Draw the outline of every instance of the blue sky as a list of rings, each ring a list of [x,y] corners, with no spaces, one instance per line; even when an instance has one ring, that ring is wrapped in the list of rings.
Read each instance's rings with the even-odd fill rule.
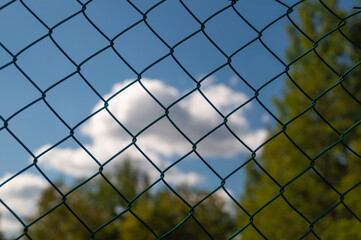
[[[222,49],[222,53],[200,32],[183,42],[185,38],[200,29],[200,23],[189,14],[179,1],[169,0],[162,3],[147,13],[147,23],[162,38],[164,43],[142,22],[117,37],[117,35],[142,19],[142,15],[127,1],[93,1],[88,4],[84,13],[103,33],[98,32],[81,13],[64,22],[60,22],[81,10],[83,5],[74,0],[59,1],[38,0],[24,2],[42,21],[37,20],[18,0],[0,10],[0,52],[0,117],[8,122],[8,128],[35,156],[68,136],[70,131],[42,100],[15,115],[23,107],[41,97],[41,91],[46,92],[46,101],[72,129],[103,105],[99,96],[106,99],[136,79],[140,72],[145,86],[166,107],[196,88],[196,83],[227,62],[227,56],[257,37],[258,33],[239,17],[231,7],[205,22],[204,32]],[[232,65],[250,86],[244,83],[228,65],[202,81],[201,91],[225,115],[254,96],[254,92],[268,81],[284,71],[284,66],[257,40],[232,57]],[[104,110],[74,129],[76,138],[98,158],[106,160],[131,142],[130,138]],[[164,111],[137,83],[109,101],[109,108],[119,120],[136,134]],[[39,159],[39,166],[53,182],[62,176],[68,179],[87,176],[96,171],[97,165],[79,146],[74,140],[69,139]],[[164,168],[191,150],[191,145],[164,119],[139,136],[139,145],[153,161]],[[196,90],[170,109],[170,118],[195,141],[222,121],[219,115]],[[223,177],[245,161],[249,152],[224,128],[200,142],[198,148],[200,155]],[[41,190],[49,185],[33,167],[0,188],[0,197],[21,216],[32,214],[25,207],[32,208]],[[266,126],[274,123],[271,117],[255,100],[231,116],[230,125],[241,139],[255,148],[266,139]],[[202,188],[215,189],[221,182],[198,157],[193,154],[173,168],[168,180],[173,184],[188,183]],[[32,163],[32,156],[3,128],[0,132],[0,184]],[[276,1],[262,0],[251,1],[239,0],[235,7],[243,17],[259,31],[263,30],[269,23],[286,13],[287,8]],[[262,32],[262,40],[283,62],[288,42],[284,27],[288,20],[284,17]],[[230,1],[223,0],[182,1],[199,21],[203,22],[218,11],[230,5]],[[271,98],[281,92],[283,76],[261,89],[259,99],[270,111],[275,112]],[[244,172],[240,171],[228,180],[226,187],[237,197],[243,190]],[[14,232],[18,227],[9,213],[5,212],[0,226]],[[159,1],[133,0],[133,4],[144,13]],[[140,157],[140,165],[152,166],[136,150],[127,149],[122,156]],[[169,47],[174,47],[174,56],[189,74],[184,72],[170,55],[147,70],[150,65],[170,52]],[[48,36],[24,50],[27,46],[48,33],[52,29],[52,38],[68,56],[64,55]],[[114,48],[133,69],[129,68],[109,46],[109,40],[115,37]],[[27,75],[28,79],[13,64],[7,65],[13,58],[10,54],[17,55],[16,65]],[[342,1],[344,8],[350,9],[355,1]],[[35,188],[32,193],[22,194],[26,186]],[[285,5],[291,5],[298,1],[285,1]],[[85,83],[84,79],[94,88],[96,93]],[[0,1],[0,6],[6,5],[7,1]],[[292,12],[291,17],[297,21],[296,15]],[[106,47],[94,57],[89,57]],[[81,65],[78,75],[76,65]],[[23,203],[24,199],[28,200],[28,205]],[[18,192],[8,190],[16,188]],[[10,201],[12,195],[16,200]],[[61,79],[65,80],[56,85]]]

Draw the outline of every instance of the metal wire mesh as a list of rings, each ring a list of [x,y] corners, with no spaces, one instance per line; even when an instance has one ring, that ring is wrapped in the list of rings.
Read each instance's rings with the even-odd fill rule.
[[[341,73],[319,55],[318,51],[320,43],[334,34],[342,34],[343,38],[355,47],[361,48],[342,31],[346,23],[361,11],[356,10],[349,16],[339,16],[322,1],[317,2],[331,14],[334,27],[317,38],[306,33],[290,15],[298,6],[310,4],[308,1],[299,1],[291,4],[286,1],[275,0],[283,12],[261,29],[251,24],[236,6],[241,3],[236,0],[228,1],[224,0],[224,7],[210,14],[203,21],[189,6],[187,1],[179,0],[179,7],[198,24],[196,29],[183,38],[177,40],[172,44],[158,33],[149,21],[153,12],[168,1],[163,0],[143,9],[136,3],[130,0],[124,1],[134,11],[137,16],[133,22],[112,36],[95,23],[87,10],[98,1],[75,1],[78,10],[63,19],[52,24],[47,24],[36,12],[28,1],[20,0],[12,0],[0,6],[0,12],[17,5],[47,32],[38,36],[30,43],[24,44],[20,50],[12,51],[0,38],[0,46],[12,60],[1,64],[0,72],[14,67],[36,91],[36,97],[23,104],[7,117],[0,115],[1,123],[0,132],[6,132],[31,156],[32,162],[0,183],[1,189],[21,175],[31,170],[40,174],[61,198],[54,206],[30,222],[18,215],[16,209],[12,209],[9,203],[0,199],[1,204],[23,227],[23,232],[16,239],[27,238],[32,240],[31,229],[44,218],[56,211],[61,206],[65,207],[88,232],[90,240],[96,238],[102,230],[126,214],[131,214],[157,239],[164,239],[190,219],[194,219],[199,226],[199,231],[203,231],[210,239],[215,239],[211,232],[198,221],[196,216],[197,208],[219,190],[223,189],[238,210],[248,216],[246,223],[237,225],[237,230],[228,239],[239,238],[246,229],[252,228],[257,231],[260,238],[267,239],[267,235],[263,233],[254,220],[265,208],[271,208],[272,203],[281,197],[287,202],[287,187],[311,171],[317,171],[314,166],[317,159],[341,143],[359,160],[359,156],[353,146],[346,144],[345,137],[359,126],[360,119],[341,131],[320,112],[317,116],[331,128],[338,138],[315,154],[311,156],[304,151],[286,131],[301,117],[313,110],[317,104],[321,103],[323,97],[338,87],[343,87],[343,91],[353,97],[353,95],[344,84],[346,76],[359,67],[360,62]],[[97,166],[98,170],[91,176],[83,180],[71,189],[62,188],[47,175],[43,168],[39,165],[39,161],[69,139],[74,140],[77,144]],[[125,207],[116,215],[97,227],[88,226],[86,222],[69,203],[72,194],[94,179],[99,177],[126,202]],[[16,123],[16,118],[40,102],[44,103],[66,131],[66,136],[58,139],[56,143],[43,149],[40,153],[35,153],[10,127]],[[187,206],[188,214],[175,226],[164,233],[159,234],[133,210],[137,201],[143,198],[161,181],[172,194]],[[131,147],[136,148],[158,174],[157,179],[143,189],[135,196],[129,199],[121,192],[104,173],[104,169],[117,157]],[[81,126],[101,113],[106,113],[129,137],[128,143],[105,161],[101,161],[87,149],[87,145],[78,138],[76,132]],[[192,204],[173,186],[166,181],[167,174],[191,154],[195,154],[216,177],[218,182],[217,186]],[[256,164],[259,170],[278,186],[278,193],[268,200],[257,209],[252,211],[245,209],[240,201],[225,188],[227,181],[234,175],[246,168],[250,164]],[[71,80],[74,75],[80,77],[85,87],[89,89],[103,105],[95,111],[71,125],[53,105],[49,100],[52,90],[58,88],[63,83]],[[192,148],[165,168],[157,166],[157,162],[143,150],[137,141],[144,133],[162,120],[166,120],[184,139]],[[249,158],[224,176],[219,174],[198,151],[198,146],[217,130],[225,127],[238,142],[240,146],[247,149]],[[141,129],[136,131],[127,128],[111,109],[112,99],[122,95],[130,86],[140,86],[161,109],[162,113]],[[37,84],[37,80],[32,78],[18,61],[44,40],[49,40],[51,46],[59,50],[71,66],[66,77],[51,80],[52,84],[45,88]],[[278,183],[277,177],[267,170],[258,159],[262,148],[281,135],[285,135],[290,143],[310,162],[307,166],[286,182]],[[98,58],[104,51],[112,51],[117,57],[116,61],[126,65],[135,77],[124,86],[111,95],[105,97],[83,72],[83,68],[92,60]],[[203,85],[209,77],[225,68],[229,69],[246,85],[252,96],[225,115],[205,94]],[[196,140],[190,138],[185,130],[180,127],[177,118],[171,115],[174,108],[193,93],[199,93],[222,121]],[[250,147],[228,122],[231,117],[250,102],[257,102],[262,108],[276,123],[278,127],[263,143],[254,148]],[[149,89],[142,76],[168,58],[172,60],[183,73],[193,82],[193,88],[167,105],[156,94]],[[142,24],[146,27],[162,46],[166,48],[166,52],[146,66],[134,67],[119,50],[116,45],[117,40]],[[260,98],[264,90],[280,78],[284,78],[299,89],[308,100],[302,112],[298,113],[291,119],[282,119],[269,108],[269,104]],[[82,18],[86,23],[104,41],[98,51],[88,53],[79,60],[72,57],[72,53],[64,48],[55,35],[62,26],[77,17]],[[274,76],[267,76],[258,87],[250,79],[246,79],[241,71],[232,63],[232,59],[256,42],[265,50],[272,55],[274,61],[283,66],[283,70]],[[229,53],[221,48],[207,31],[208,24],[226,11],[235,13],[239,21],[247,25],[256,36]],[[222,57],[222,62],[200,79],[192,74],[177,56],[178,49],[200,35],[205,38]],[[294,57],[292,61],[286,62],[263,41],[263,34],[281,21],[287,21],[291,28],[310,41],[310,48],[305,50],[301,55]],[[322,65],[332,71],[330,77],[336,77],[338,81],[330,83],[328,87],[313,95],[308,94],[290,72],[297,63],[311,54],[316,54]],[[288,201],[288,205],[307,222],[309,229],[302,235],[294,238],[305,238],[311,236],[319,238],[313,227],[322,219],[340,205],[344,205],[352,216],[360,224],[360,217],[357,212],[347,206],[344,201],[348,194],[358,187],[361,181],[353,184],[340,192],[323,175],[319,174],[321,180],[336,193],[339,199],[335,204],[323,212],[315,219],[310,219]],[[356,97],[351,100],[360,103]],[[30,56],[36,61],[37,56]],[[262,71],[261,65],[258,70]]]

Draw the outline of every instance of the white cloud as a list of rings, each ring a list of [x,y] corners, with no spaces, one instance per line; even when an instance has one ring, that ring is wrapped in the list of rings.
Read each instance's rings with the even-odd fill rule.
[[[168,182],[174,183],[178,185],[183,184],[191,185],[192,186],[196,185],[196,184],[204,181],[205,180],[204,177],[194,172],[186,173],[180,171],[176,168],[172,168],[166,175],[165,180]]]
[[[0,189],[0,197],[4,203],[22,219],[29,217],[35,213],[38,200],[40,199],[41,193],[48,185],[46,181],[42,177],[29,173],[22,173],[11,180],[4,185]],[[22,227],[19,221],[0,203],[0,210],[1,216],[0,227],[1,231],[8,235],[12,235],[18,233],[19,229]],[[0,183],[4,182],[14,174],[7,173],[0,179]]]
[[[131,132],[137,139],[136,143],[152,162],[162,170],[166,169],[174,159],[181,157],[192,150],[192,145],[171,123],[166,116],[144,131],[143,129],[164,114],[165,110],[145,91],[139,83],[132,85],[113,97],[112,96],[129,84],[129,80],[114,85],[111,92],[103,98],[110,99],[108,108],[115,118]],[[195,143],[213,129],[225,121],[205,99],[200,92],[196,91],[169,108],[169,117],[188,138]],[[90,143],[83,145],[101,164],[132,143],[132,136],[119,125],[106,110],[102,110],[81,126],[81,133],[90,139]],[[36,204],[42,192],[48,185],[43,178],[29,173],[23,173],[0,188],[0,196],[19,216],[24,217],[32,215],[36,209]],[[50,169],[72,177],[88,177],[98,171],[99,166],[85,150],[80,147],[76,148],[68,148],[56,147],[40,157],[38,163],[45,169]],[[197,151],[203,156],[208,156],[225,158],[248,152],[226,128],[222,126],[197,144]],[[249,99],[245,94],[236,91],[222,84],[216,84],[212,82],[202,85],[201,90],[207,99],[225,116]],[[252,130],[249,126],[248,122],[244,115],[244,109],[251,108],[251,103],[229,116],[227,123],[235,134],[251,147],[255,148],[264,141],[266,134],[265,129]],[[181,92],[159,80],[142,79],[142,82],[146,87],[163,106],[167,107],[186,94]],[[139,151],[135,146],[131,146],[118,157],[113,160],[105,167],[105,171],[111,171],[112,165],[125,156],[131,159],[138,167],[147,172],[153,180],[159,178],[160,174]],[[165,173],[165,180],[169,183],[194,185],[206,180],[206,176],[201,175],[194,170],[183,172],[179,167],[175,166]],[[1,229],[6,229],[6,233],[12,233],[18,230],[20,225],[3,206],[0,206],[2,214]],[[225,193],[217,192],[218,196],[227,201],[228,206],[229,198]],[[45,145],[36,151],[36,155],[40,154],[51,146]],[[103,107],[104,103],[100,102],[94,107],[93,112]],[[7,174],[0,181],[4,181],[11,175]]]
[[[234,204],[235,204],[229,195],[221,188],[222,189],[220,189],[214,193],[214,196],[220,199],[224,202],[224,208],[223,210],[229,213],[234,213],[234,211],[232,211],[234,208]],[[234,197],[233,193],[230,189],[226,189],[229,194]]]
[[[93,173],[99,168],[95,161],[91,159],[91,157],[81,148],[74,149],[70,148],[55,148],[48,152],[44,158],[40,158],[41,164],[49,168],[73,177],[79,178],[89,176]],[[51,147],[50,145],[45,145],[38,150],[37,149],[37,153],[40,153]]]
[[[115,84],[111,92],[103,98],[110,99],[108,109],[120,123],[128,129],[137,139],[136,143],[147,156],[158,166],[163,170],[169,163],[169,157],[180,157],[192,150],[192,145],[170,122],[166,116],[144,131],[142,130],[165,113],[164,108],[159,104],[142,88],[141,84],[136,83],[125,89],[113,97],[118,91],[126,87],[131,81],[127,80],[121,83]],[[218,125],[224,120],[199,92],[195,91],[169,109],[169,117],[191,141],[196,142]],[[125,131],[121,127],[106,110],[102,110],[88,121],[81,127],[81,133],[90,138],[92,142],[84,146],[93,156],[102,163],[127,146],[132,142],[132,136]],[[91,157],[82,148],[62,148],[58,147],[48,152],[39,159],[39,164],[53,170],[77,177],[84,177],[96,172],[99,167]],[[223,126],[197,144],[197,150],[204,156],[231,157],[247,151],[241,143]],[[224,116],[228,114],[249,99],[245,94],[236,91],[222,84],[211,84],[202,85],[201,91]],[[265,129],[251,130],[244,114],[244,109],[251,108],[251,103],[247,105],[234,113],[228,118],[228,124],[236,135],[252,148],[256,147],[265,140],[266,133]],[[185,94],[159,80],[142,79],[142,82],[147,89],[165,108],[179,99]],[[194,172],[183,173],[176,167],[172,170],[177,173],[168,178],[170,182],[177,183],[183,182],[194,183],[202,178]],[[127,156],[133,159],[140,158],[142,163],[146,160],[134,146],[125,151],[121,156]],[[100,102],[94,107],[93,112],[103,107],[104,103]],[[50,146],[44,146],[37,151],[38,155]],[[159,172],[154,172],[150,175],[159,178]],[[149,171],[152,167],[143,167],[145,171]],[[145,164],[138,164],[142,167]]]

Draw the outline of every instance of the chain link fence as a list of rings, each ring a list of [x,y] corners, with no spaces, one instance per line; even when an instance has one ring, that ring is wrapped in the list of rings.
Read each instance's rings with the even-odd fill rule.
[[[358,109],[360,105],[358,85],[346,79],[359,70],[359,53],[349,59],[343,53],[353,49],[360,49],[359,43],[347,29],[348,23],[358,20],[359,9],[347,9],[341,14],[325,1],[268,1],[278,10],[267,14],[259,9],[258,15],[249,17],[247,6],[255,5],[251,1],[223,0],[196,3],[182,0],[144,1],[120,0],[124,19],[111,22],[111,28],[100,21],[109,18],[113,7],[110,3],[94,0],[85,1],[77,0],[60,3],[69,6],[60,19],[54,1],[51,13],[55,18],[44,17],[43,13],[49,11],[50,4],[11,0],[0,5],[0,18],[5,31],[1,30],[0,48],[2,59],[0,63],[1,85],[5,96],[14,98],[2,100],[0,114],[0,133],[7,137],[1,144],[3,168],[0,189],[16,189],[19,178],[25,183],[35,179],[28,174],[34,173],[42,191],[35,191],[31,185],[24,187],[30,192],[27,200],[18,201],[18,195],[1,195],[2,220],[6,216],[23,227],[15,239],[41,239],[31,232],[61,209],[72,216],[72,220],[88,233],[88,239],[114,239],[114,237],[98,237],[111,226],[130,214],[154,239],[176,239],[191,220],[205,238],[216,239],[226,236],[214,233],[218,226],[208,226],[200,213],[207,214],[208,201],[221,191],[224,200],[232,206],[221,212],[231,219],[243,214],[243,220],[236,222],[225,238],[230,239],[247,239],[246,231],[254,231],[253,239],[272,239],[262,225],[274,217],[261,215],[281,199],[290,212],[285,214],[285,220],[274,225],[288,225],[287,214],[295,214],[307,225],[295,239],[329,239],[317,231],[318,224],[342,205],[352,221],[352,231],[360,227],[360,204],[345,201],[353,192],[357,193],[361,179],[357,178],[360,165],[357,136],[360,119]],[[330,189],[337,199],[314,217],[310,217],[303,209],[308,205],[293,204],[287,194],[295,182],[308,185],[308,179],[314,177],[310,172],[317,175],[324,188]],[[109,216],[100,224],[88,223],[94,207],[75,203],[71,198],[96,179],[112,193],[103,197],[123,202],[113,216]],[[152,222],[156,218],[162,219],[159,212],[167,210],[152,211],[153,218],[144,217],[143,213],[152,210],[145,208],[138,210],[137,206],[159,191],[159,183],[169,192],[169,201],[180,201],[185,210],[179,221],[162,232]],[[124,192],[107,172],[116,168],[112,163],[126,157],[129,151],[136,152],[141,160],[140,169],[151,169],[152,174],[137,186],[134,195]],[[191,156],[196,157],[216,182],[195,196],[178,186],[193,182],[197,186],[198,177],[191,174],[181,174],[179,168]],[[251,207],[247,207],[247,185],[252,178],[240,180],[238,184],[242,197],[227,188],[227,183],[237,174],[252,174],[252,165],[258,175],[256,190],[270,192],[263,185],[270,181],[274,185],[272,193]],[[341,171],[345,165],[355,171],[356,177],[342,187],[326,170],[328,162],[324,168],[316,166],[319,161],[339,146],[336,155],[345,151],[352,161],[339,157],[340,166],[335,171]],[[256,45],[269,62],[250,70],[258,72],[262,78],[247,77],[235,59]],[[237,129],[248,125],[235,121],[251,121],[243,118],[251,103],[256,104],[269,120],[268,132]],[[153,70],[180,72],[187,83],[181,91],[145,77],[151,75]],[[278,96],[278,104],[286,104],[296,93],[289,95],[273,85],[285,83],[297,90],[298,102],[293,113],[281,116],[270,102],[271,96]],[[273,170],[266,162],[267,157],[272,158],[272,143],[281,145],[280,136],[285,136],[290,155],[284,150],[279,160],[280,171]],[[214,36],[212,30],[214,22],[221,29],[240,23],[248,30],[235,33],[236,47],[230,47],[224,44],[232,40],[232,36]],[[285,61],[285,48],[279,48],[277,43],[290,43],[272,28],[280,25],[283,31],[285,22],[290,33],[294,33],[295,50]],[[210,89],[212,75],[228,70],[239,81],[232,88],[219,84]],[[189,19],[176,26],[161,13],[163,6],[171,3]],[[196,49],[207,43],[218,62],[186,62],[180,55],[186,53],[195,58],[200,54],[208,54],[208,50],[200,53]],[[215,158],[229,154],[238,159],[223,174],[208,158],[206,151],[211,152]],[[100,74],[118,67],[130,75],[111,76],[119,81],[128,78],[111,89],[104,87],[106,80]],[[315,4],[328,16],[330,28],[315,27],[319,32],[308,31],[307,24],[323,25],[312,21],[321,12],[312,10]],[[318,76],[307,76],[307,65],[298,64],[312,56],[315,69],[312,73],[326,71],[326,76],[334,80],[322,85]],[[46,50],[62,59],[63,65],[48,69],[44,67],[52,58],[41,59],[38,48],[46,44]],[[34,217],[34,206],[27,203],[34,200],[45,201],[46,192],[57,196],[50,206]],[[55,158],[61,159],[55,164],[66,173],[73,173],[74,181],[65,177],[59,182],[59,176],[41,163]],[[326,97],[338,98],[335,88],[349,97],[346,104],[335,108],[323,101]],[[159,132],[172,130],[179,140],[172,143],[172,139],[159,140],[146,134],[153,129]],[[340,45],[336,50],[340,58],[331,63],[328,59],[329,40],[335,35]],[[123,40],[135,31],[146,34],[132,39],[139,49],[134,55]],[[295,151],[300,156],[291,161],[297,168],[288,179],[279,180],[283,172],[292,171],[292,166],[282,164],[282,159],[293,158]],[[200,114],[198,123],[185,124],[188,111],[180,112],[179,108],[193,106],[193,114]],[[324,124],[331,135],[337,137],[319,143],[316,128],[323,128]],[[90,140],[81,136],[81,131],[88,131],[88,137],[102,145],[103,149],[117,147],[103,154],[91,146]],[[137,108],[134,120],[144,120],[141,126],[125,120],[124,112],[132,116],[132,110],[120,112],[128,106]],[[310,119],[318,119],[320,126],[297,125],[298,120],[314,111]],[[97,69],[103,62],[116,64],[95,77],[86,73],[92,68]],[[102,136],[113,131],[124,139],[112,145]],[[167,29],[159,30],[153,19],[169,23],[172,28],[172,35],[166,36]],[[79,90],[61,90],[70,95],[62,96],[55,92],[70,83],[78,82]],[[32,162],[23,161],[21,166],[14,160],[16,166],[10,165],[10,154],[19,154]],[[12,10],[23,16],[29,27],[15,28],[18,15],[13,15]],[[308,22],[296,13],[300,7],[307,13],[308,6],[310,14]],[[264,69],[278,65],[280,70],[276,74],[262,73]],[[105,119],[102,124],[109,127],[109,132],[96,125],[95,120],[101,116]],[[71,91],[78,92],[67,107],[58,107],[71,96]],[[41,103],[49,114],[42,117],[36,107]],[[141,180],[121,172],[130,184]],[[97,4],[109,5],[109,9],[97,17],[96,13],[102,9]],[[84,88],[91,96],[87,104],[82,98]],[[170,70],[162,66],[165,61],[171,61],[174,67]],[[149,102],[131,102],[138,96],[144,97]],[[20,91],[25,81],[31,94]],[[255,24],[257,18],[267,20],[267,25]],[[77,35],[85,27],[89,32],[86,37]],[[308,135],[306,143],[300,143],[299,135]],[[224,22],[222,16],[233,16],[232,22]],[[18,213],[25,211],[32,212],[31,218]],[[164,162],[158,159],[160,155],[173,160]],[[151,149],[162,149],[162,154],[155,154]],[[229,161],[218,159],[225,168]],[[253,13],[267,1],[260,1]],[[308,159],[304,165],[296,164],[304,158]],[[43,62],[40,66],[32,68],[34,62]],[[37,132],[37,124],[47,133]],[[38,137],[46,140],[34,145]],[[346,8],[355,7],[345,0]],[[271,42],[265,40],[267,34],[271,34]],[[47,128],[48,121],[58,122]],[[202,129],[197,136],[192,129]],[[310,85],[303,80],[314,78]],[[310,150],[308,143],[319,148]],[[201,44],[195,43],[198,38],[204,39]],[[59,226],[49,226],[55,232]],[[313,85],[321,87],[313,92]],[[198,67],[204,73],[199,77]],[[130,173],[131,168],[121,165]],[[239,34],[246,37],[238,41]],[[247,96],[236,92],[248,92]],[[174,73],[174,82],[179,81]],[[269,96],[263,99],[266,90]],[[65,145],[71,140],[74,145]],[[143,239],[135,234],[134,239]],[[148,148],[154,141],[155,147]],[[215,134],[222,129],[222,135]],[[200,238],[191,234],[192,239]],[[194,43],[196,47],[188,49]],[[82,174],[90,170],[91,174]]]

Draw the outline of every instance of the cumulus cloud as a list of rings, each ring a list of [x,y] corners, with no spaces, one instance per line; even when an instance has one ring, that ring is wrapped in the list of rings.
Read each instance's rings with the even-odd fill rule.
[[[234,156],[248,151],[228,130],[224,125],[203,139],[203,137],[224,121],[223,117],[210,105],[207,99],[225,116],[249,99],[246,95],[236,91],[223,84],[208,84],[201,87],[201,92],[195,91],[188,95],[171,86],[159,80],[143,79],[141,81],[147,90],[147,92],[138,81],[126,88],[132,82],[128,80],[114,85],[110,93],[103,97],[108,100],[110,114],[104,109],[91,118],[81,126],[81,133],[90,139],[92,143],[83,145],[101,164],[132,143],[132,138],[136,137],[136,144],[149,158],[156,165],[163,169],[170,165],[170,158],[179,158],[192,150],[192,144],[197,143],[197,151],[204,156],[216,156],[225,158]],[[39,164],[53,170],[77,177],[84,177],[96,172],[99,167],[93,159],[81,148],[64,148],[58,147],[43,155],[39,160]],[[230,115],[227,123],[234,133],[251,148],[255,148],[264,141],[266,134],[264,129],[252,130],[244,114],[244,110],[252,107],[251,103]],[[139,165],[153,177],[158,178],[159,174],[148,162],[135,146],[131,146],[123,152],[121,156],[127,156],[140,164]],[[179,184],[185,182],[191,184],[201,180],[203,177],[194,172],[183,173],[176,166],[171,169],[173,173],[169,175],[168,181]],[[104,103],[100,101],[94,108],[93,112],[103,107]],[[51,146],[44,146],[36,152],[39,154]],[[169,111],[168,118],[164,116],[166,107]],[[164,117],[154,123],[153,122],[162,116]],[[181,135],[186,134],[188,139]],[[182,97],[182,101],[176,101]],[[175,129],[174,123],[179,130]]]
[[[46,181],[42,177],[29,173],[24,173],[19,175],[15,178],[3,185],[0,189],[0,199],[19,217],[24,220],[24,218],[32,216],[35,212],[37,203],[41,195],[41,193],[48,185]],[[8,235],[12,235],[18,233],[19,229],[22,227],[19,221],[6,209],[4,205],[0,204],[0,211],[1,215],[0,228]],[[0,183],[3,183],[13,175],[9,173],[0,178]]]
[[[198,153],[205,157],[218,157],[225,162],[226,158],[249,152],[230,132],[224,125],[208,135],[207,134],[218,126],[223,123],[224,119],[221,115],[225,116],[249,99],[246,95],[223,84],[209,83],[201,86],[201,92],[195,91],[188,95],[171,86],[159,80],[142,79],[145,89],[137,82],[127,87],[131,83],[130,79],[114,85],[110,93],[103,97],[108,100],[108,109],[111,114],[104,109],[96,114],[81,126],[80,133],[90,139],[90,143],[84,145],[86,151],[82,148],[67,148],[59,146],[43,154],[39,159],[39,165],[45,169],[49,169],[73,177],[88,177],[98,171],[99,167],[96,161],[102,164],[114,156],[117,156],[105,166],[104,171],[111,171],[111,166],[126,157],[132,160],[136,166],[149,174],[150,178],[154,180],[160,177],[160,172],[153,167],[151,163],[155,164],[162,170],[166,169],[172,162],[190,152],[196,142]],[[0,198],[21,217],[31,216],[36,209],[36,203],[41,195],[41,191],[48,186],[43,178],[29,173],[23,173],[0,188]],[[257,148],[264,140],[267,134],[264,129],[251,129],[245,115],[245,109],[253,108],[250,103],[229,115],[227,124],[237,136],[251,148]],[[176,164],[166,172],[165,179],[168,183],[196,185],[207,178],[197,172],[197,168],[184,173]],[[17,231],[21,226],[5,207],[0,205],[0,210],[2,214],[1,227],[8,233]],[[220,191],[216,195],[227,201],[228,207],[230,198],[224,192]],[[38,156],[52,146],[44,145],[35,152]],[[95,112],[104,106],[104,102],[98,102],[92,111]],[[0,182],[5,181],[10,175],[3,176]],[[167,111],[163,108],[168,108],[169,114],[161,118]],[[210,105],[207,99],[212,103],[219,113]],[[136,136],[136,146],[131,143]],[[153,99],[147,91],[148,91],[158,100]],[[177,125],[178,131],[173,124]]]

